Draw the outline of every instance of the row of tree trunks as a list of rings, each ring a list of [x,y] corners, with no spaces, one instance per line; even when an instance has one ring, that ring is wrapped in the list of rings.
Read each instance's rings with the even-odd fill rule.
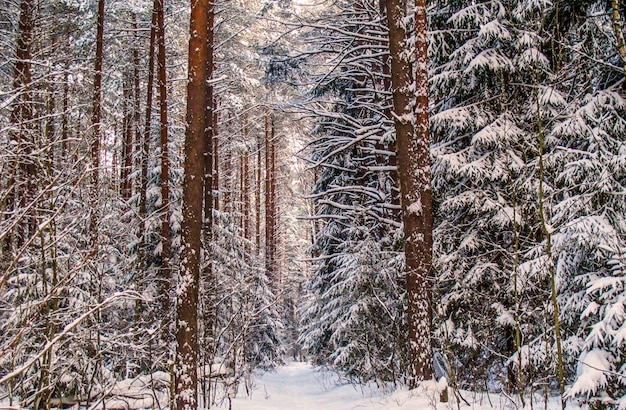
[[[265,248],[265,265],[267,274],[274,286],[279,279],[277,271],[278,267],[277,198],[277,169],[275,131],[271,110],[267,106],[262,113],[264,120],[264,134],[255,137],[255,150],[253,155],[247,152],[235,153],[233,147],[224,146],[220,148],[217,136],[217,122],[215,126],[213,141],[213,191],[221,193],[213,198],[215,210],[222,206],[225,212],[232,213],[236,224],[241,230],[243,239],[252,242],[259,256]],[[247,111],[242,117],[242,139],[247,142],[251,138],[249,117]],[[219,149],[223,150],[224,159],[220,162],[218,157]],[[230,119],[226,124],[227,128],[232,126],[234,121]],[[216,178],[221,172],[221,179]]]
[[[134,34],[135,41],[132,47],[132,73],[129,73],[129,80],[125,82],[123,92],[123,108],[124,112],[122,130],[121,164],[120,171],[120,195],[126,202],[132,197],[133,191],[133,182],[130,177],[134,166],[134,162],[135,152],[140,149],[140,131],[139,133],[141,115],[140,110],[140,87],[139,68],[140,64],[139,49],[139,42],[137,16],[134,12],[130,14],[131,20],[131,27]]]

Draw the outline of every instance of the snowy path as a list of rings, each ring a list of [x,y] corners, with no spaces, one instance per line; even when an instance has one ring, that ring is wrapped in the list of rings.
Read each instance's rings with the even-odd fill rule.
[[[336,374],[322,371],[308,364],[294,362],[279,368],[274,372],[266,373],[255,379],[252,394],[249,398],[244,395],[233,400],[233,410],[346,410],[357,409],[361,410],[386,409],[432,409],[431,400],[425,397],[413,397],[409,392],[403,391],[387,396],[375,388],[363,387],[363,389],[347,384],[339,384]],[[438,408],[445,409],[446,405]]]
[[[254,389],[250,397],[239,397],[233,400],[233,410],[278,410],[282,409],[297,410],[314,410],[330,409],[334,410],[361,409],[382,409],[388,407],[382,403],[381,393],[367,388],[362,393],[360,389],[348,384],[337,385],[337,376],[332,373],[324,372],[305,363],[293,362],[272,372],[266,373],[254,381]]]
[[[292,362],[274,372],[269,372],[255,378],[253,382],[253,390],[251,396],[246,396],[243,387],[239,388],[240,396],[232,401],[232,410],[399,410],[458,410],[490,410],[499,409],[506,410],[521,409],[510,398],[494,393],[489,395],[463,392],[465,399],[469,401],[469,406],[461,402],[460,408],[454,403],[440,403],[436,383],[427,384],[413,391],[401,389],[387,395],[375,387],[359,387],[339,383],[337,375],[319,369],[305,363]],[[548,405],[549,410],[561,410],[554,397]],[[543,403],[535,408],[544,408]],[[229,408],[226,403],[224,408]],[[573,410],[577,407],[569,407]]]

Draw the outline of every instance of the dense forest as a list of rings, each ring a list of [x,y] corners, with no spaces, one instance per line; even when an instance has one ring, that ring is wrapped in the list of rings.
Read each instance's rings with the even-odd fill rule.
[[[441,399],[469,406],[463,392],[492,392],[506,396],[511,408],[547,408],[549,400],[572,409],[625,409],[626,397],[626,3],[615,0],[179,0],[0,0],[0,409],[164,408],[183,410],[228,406],[235,397],[249,394],[258,371],[273,371],[293,360],[334,370],[352,384],[414,389],[431,380],[446,379]],[[141,401],[129,388],[141,384]]]

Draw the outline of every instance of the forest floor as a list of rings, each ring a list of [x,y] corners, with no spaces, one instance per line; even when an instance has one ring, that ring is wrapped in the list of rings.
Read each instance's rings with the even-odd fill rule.
[[[555,396],[549,399],[547,405],[542,397],[536,396],[531,404],[528,394],[525,398],[526,406],[522,407],[519,403],[519,397],[495,393],[461,391],[462,400],[450,390],[450,401],[442,404],[439,399],[442,386],[435,382],[424,383],[416,389],[410,391],[405,388],[381,388],[373,384],[365,386],[356,386],[342,379],[334,372],[302,362],[291,362],[273,371],[256,373],[247,381],[239,386],[237,395],[229,404],[228,399],[222,399],[213,409],[246,410],[419,410],[562,410]],[[168,386],[169,374],[158,372],[152,375],[120,381],[112,391],[104,406],[102,402],[92,404],[89,408],[93,410],[132,409],[159,409],[163,408],[160,404],[167,403],[166,391],[159,391],[156,403],[153,394],[158,392],[149,389],[147,381],[152,380],[163,386]],[[10,406],[6,400],[0,400],[0,410],[23,410],[17,406]],[[581,410],[579,406],[569,403],[566,410]]]
[[[238,397],[232,400],[232,410],[350,410],[354,409],[363,410],[409,409],[414,410],[428,409],[451,410],[521,409],[516,399],[497,394],[462,392],[463,398],[468,403],[462,402],[458,407],[456,398],[450,397],[449,403],[439,403],[439,388],[434,382],[424,387],[409,391],[405,389],[398,389],[394,391],[386,391],[375,386],[355,386],[340,380],[336,374],[305,363],[292,362],[274,371],[258,375],[252,382],[251,394],[247,396],[240,390]],[[557,402],[553,400],[548,403],[547,409],[561,409]],[[535,402],[535,409],[545,409],[543,402]],[[224,408],[228,408],[228,404],[224,403]],[[528,403],[526,408],[531,409]]]

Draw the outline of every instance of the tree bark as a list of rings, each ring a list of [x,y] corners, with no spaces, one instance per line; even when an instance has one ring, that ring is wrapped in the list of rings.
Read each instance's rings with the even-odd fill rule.
[[[401,209],[397,165],[397,159],[396,155],[390,155],[385,159],[380,159],[383,166],[387,160],[389,166],[396,168],[389,173],[391,180],[390,202],[393,207],[390,213],[393,220],[401,221]],[[381,70],[382,74],[383,90],[391,90],[391,70],[390,63],[391,57],[388,53],[381,57]],[[383,94],[381,101],[384,106],[384,112],[387,118],[392,119],[391,107],[388,106],[388,101]],[[381,141],[378,148],[384,151],[395,151],[394,142],[385,143]],[[386,0],[379,0],[379,10],[382,16],[386,17]]]
[[[61,129],[62,142],[61,140],[61,158],[64,162],[67,158],[68,144],[70,136],[68,120],[69,100],[69,58],[65,61],[64,70],[63,89],[62,106]],[[66,47],[68,41],[66,39]],[[68,40],[70,35],[67,35]]]
[[[161,167],[161,234],[162,246],[160,280],[160,287],[163,315],[166,316],[169,311],[170,302],[169,298],[170,288],[170,261],[171,245],[169,215],[169,161],[168,138],[168,113],[166,59],[165,40],[164,5],[164,0],[155,0],[154,6],[156,11],[157,22],[156,29],[156,36],[158,52],[158,77],[160,124],[160,141],[161,153],[160,157]]]
[[[256,251],[259,255],[261,251],[261,192],[262,170],[262,145],[260,137],[256,137],[256,166],[255,189],[255,237]]]
[[[541,105],[537,90],[535,88],[534,95],[535,103],[537,107],[537,117],[538,171],[538,208],[541,230],[545,240],[545,246],[546,256],[548,260],[548,267],[550,283],[550,299],[552,307],[552,316],[556,348],[557,370],[557,379],[559,386],[561,406],[565,410],[565,376],[560,317],[560,309],[558,301],[558,294],[556,272],[554,261],[552,243],[552,231],[548,219],[546,208],[546,198],[544,186],[545,170],[545,152],[546,146],[543,121],[540,109]]]
[[[154,55],[157,19],[156,7],[153,6],[153,10],[151,22],[151,26],[148,55],[148,74],[146,90],[146,101],[145,118],[140,159],[141,165],[141,181],[139,211],[140,221],[140,235],[139,257],[140,269],[144,269],[148,266],[146,251],[145,224],[147,216],[147,200],[148,178],[148,164],[151,133],[151,124],[153,97],[154,75]]]
[[[432,350],[431,339],[432,317],[431,295],[432,235],[433,222],[432,215],[432,196],[430,180],[427,63],[426,14],[425,0],[415,0],[415,76],[415,98],[412,94],[413,80],[410,50],[404,21],[407,13],[407,0],[387,0],[387,14],[391,60],[392,87],[397,147],[397,159],[404,234],[406,286],[408,300],[409,362],[408,385],[412,388],[416,387],[418,382],[432,377]]]
[[[242,188],[242,221],[244,234],[244,238],[248,241],[251,240],[250,225],[250,214],[251,208],[249,191],[250,187],[249,183],[250,179],[249,172],[249,155],[246,149],[242,154]],[[248,116],[246,112],[244,115],[244,125],[243,134],[244,141],[248,141]]]
[[[29,196],[30,179],[34,178],[34,162],[30,157],[33,146],[30,123],[33,116],[32,100],[30,91],[31,75],[31,58],[32,32],[34,27],[33,16],[33,0],[21,0],[20,5],[20,13],[18,25],[18,33],[16,41],[16,61],[14,67],[13,88],[18,95],[11,113],[11,122],[16,129],[11,136],[12,143],[17,148],[13,169],[8,177],[7,188],[11,191],[6,200],[7,218],[14,212],[17,207],[25,205]],[[34,222],[31,222],[32,216],[27,216],[25,225],[26,231],[20,230],[16,235],[17,246],[21,246],[28,234],[28,230]],[[7,235],[3,244],[3,257],[9,260],[14,235]],[[21,187],[23,181],[26,188]]]
[[[622,69],[622,73],[624,78],[624,82],[622,85],[622,89],[626,89],[626,43],[624,39],[622,28],[622,20],[620,14],[620,4],[619,0],[611,0],[611,7],[612,11],[611,15],[614,34],[616,38],[616,43],[618,52],[620,56]]]
[[[133,57],[133,94],[134,98],[133,105],[133,119],[132,130],[133,138],[132,161],[131,163],[134,167],[138,165],[136,153],[140,150],[141,144],[141,135],[140,131],[141,123],[140,101],[141,97],[140,88],[140,60],[139,51],[140,37],[138,33],[137,15],[133,11],[132,16],[132,26],[134,34]],[[133,191],[136,192],[137,188],[137,183],[131,183],[131,196]]]
[[[234,156],[232,152],[232,147],[223,146],[224,158],[223,164],[224,164],[221,177],[221,187],[220,191],[222,195],[222,207],[225,212],[234,213],[232,190],[232,182],[234,166],[233,167]],[[230,118],[227,122],[227,128],[231,123]]]
[[[198,406],[198,381],[197,377],[198,359],[198,291],[200,267],[202,214],[203,210],[206,142],[205,130],[206,126],[207,66],[207,52],[209,0],[191,0],[188,76],[185,152],[185,171],[183,187],[183,212],[181,266],[177,292],[176,351],[175,387],[175,401],[177,410],[196,410]]]
[[[92,105],[92,140],[91,144],[92,174],[92,200],[95,202],[92,207],[92,212],[90,222],[90,230],[92,237],[92,246],[97,242],[97,204],[99,187],[99,172],[100,162],[99,158],[100,152],[101,128],[101,108],[103,52],[105,0],[98,0],[98,6],[96,44],[96,52],[94,66],[94,83]]]
[[[219,210],[219,154],[218,116],[217,111],[217,102],[214,97],[213,104],[214,111],[213,118],[213,182],[213,191],[217,193],[214,197],[214,204],[213,206],[215,210]]]
[[[126,202],[131,198],[130,174],[132,165],[132,120],[133,116],[131,103],[132,95],[132,91],[131,84],[125,80],[123,90],[123,113],[124,111],[122,130],[122,155],[120,171],[120,191],[122,197]]]
[[[239,157],[239,169],[237,174],[239,179],[239,186],[237,208],[237,217],[238,225],[244,232],[244,188],[243,190],[244,182],[244,170],[243,172],[244,167],[243,162],[244,164],[244,154],[240,152]]]
[[[272,286],[276,288],[277,284],[277,280],[274,261],[275,260],[274,243],[274,224],[275,226],[273,206],[274,202],[273,187],[274,171],[273,162],[273,126],[269,109],[266,106],[265,113],[265,207],[265,258],[266,272]]]
[[[213,186],[213,139],[215,134],[214,130],[215,126],[214,121],[214,108],[213,87],[210,82],[206,84],[205,107],[205,120],[206,124],[205,129],[204,176],[204,230],[205,240],[207,244],[205,251],[209,250],[208,243],[212,240]],[[210,81],[213,73],[213,52],[214,32],[213,28],[214,22],[214,0],[209,0],[206,12],[207,25],[206,54],[205,68],[206,72],[206,81]]]
[[[213,333],[216,321],[216,306],[217,302],[215,297],[216,279],[213,274],[213,268],[211,254],[211,243],[213,239],[213,212],[214,200],[213,195],[214,183],[213,179],[214,165],[214,139],[216,135],[216,121],[214,105],[213,87],[210,82],[214,67],[213,58],[214,28],[214,0],[209,0],[207,11],[207,33],[205,70],[206,68],[206,79],[205,110],[204,114],[205,120],[204,137],[205,141],[204,162],[204,202],[203,206],[204,212],[203,228],[204,244],[203,250],[205,258],[202,282],[208,284],[204,288],[208,294],[206,295],[205,322],[203,327],[204,331],[203,337],[208,349],[213,350]]]

